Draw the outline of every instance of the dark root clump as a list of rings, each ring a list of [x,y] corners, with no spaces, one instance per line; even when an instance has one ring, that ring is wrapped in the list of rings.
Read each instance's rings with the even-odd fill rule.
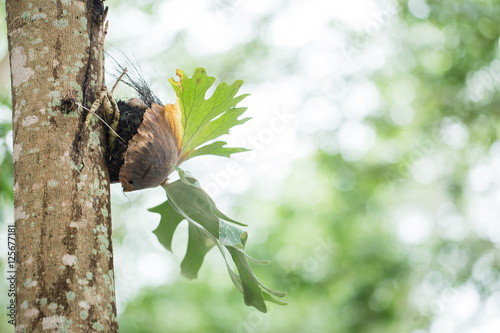
[[[128,147],[128,143],[137,132],[139,125],[142,123],[145,110],[128,104],[122,101],[118,101],[117,104],[120,111],[120,115],[119,124],[116,132],[123,140],[123,141],[119,138],[115,139],[113,148],[108,150],[107,157],[111,183],[118,182],[119,180],[119,173],[120,169],[124,163],[124,155]]]
[[[140,107],[133,103],[118,101],[117,104],[120,111],[120,117],[118,127],[116,132],[123,139],[116,138],[114,142],[114,147],[109,147],[107,157],[111,183],[119,182],[119,177],[120,169],[124,163],[124,155],[128,148],[128,143],[137,132],[139,127],[143,121],[143,118],[146,108],[151,108],[153,103],[163,105],[157,96],[151,90],[150,86],[142,74],[140,66],[135,64],[129,58],[125,56],[128,69],[126,70],[118,61],[108,54],[108,56],[114,63],[118,71],[111,74],[117,78],[126,71],[121,81],[136,91],[138,99],[145,103],[144,107]]]

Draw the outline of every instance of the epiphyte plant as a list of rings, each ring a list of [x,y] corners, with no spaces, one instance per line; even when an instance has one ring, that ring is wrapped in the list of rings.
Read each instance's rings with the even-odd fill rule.
[[[282,299],[287,293],[272,290],[263,285],[252,271],[249,261],[266,265],[268,261],[254,259],[245,252],[245,245],[249,234],[239,227],[246,225],[228,217],[217,208],[214,202],[190,173],[179,168],[182,162],[199,155],[213,155],[229,157],[234,153],[248,151],[244,148],[228,148],[225,141],[212,141],[227,133],[232,127],[247,122],[250,118],[239,118],[247,109],[236,105],[248,95],[236,95],[243,83],[240,79],[229,85],[220,82],[210,98],[205,99],[208,89],[214,85],[215,77],[208,77],[204,68],[197,68],[190,79],[183,70],[177,70],[178,82],[173,77],[169,81],[177,96],[174,104],[163,105],[142,78],[133,80],[125,69],[118,81],[123,77],[124,82],[135,89],[139,96],[126,102],[121,101],[115,102],[112,96],[114,87],[110,92],[104,87],[101,95],[94,103],[87,117],[87,122],[102,104],[109,128],[108,145],[108,164],[111,182],[120,182],[125,192],[162,186],[166,193],[167,201],[148,210],[161,215],[159,226],[153,231],[162,245],[170,252],[174,232],[182,220],[187,220],[189,225],[187,250],[181,264],[181,273],[188,278],[196,278],[206,253],[214,247],[219,249],[225,261],[231,280],[244,297],[245,304],[252,306],[263,312],[267,311],[265,300],[282,305],[287,304]],[[180,180],[169,182],[168,177],[175,169],[178,173]],[[238,273],[232,268],[231,259]]]

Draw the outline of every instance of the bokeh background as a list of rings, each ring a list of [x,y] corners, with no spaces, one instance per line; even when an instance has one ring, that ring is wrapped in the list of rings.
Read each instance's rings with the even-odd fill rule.
[[[247,307],[231,282],[222,259],[214,249],[207,256],[197,280],[190,281],[179,275],[179,264],[185,250],[187,226],[183,224],[174,236],[174,255],[164,250],[152,233],[160,219],[146,209],[164,201],[165,195],[159,188],[125,195],[117,185],[112,187],[113,232],[120,332],[328,332],[495,333],[500,331],[500,142],[498,136],[500,128],[500,2],[495,0],[387,1],[212,0],[154,1],[108,0],[110,25],[106,48],[122,64],[123,53],[140,66],[142,73],[164,104],[174,102],[174,93],[167,81],[179,67],[189,74],[200,65],[219,82],[246,81],[241,92],[252,94],[242,102],[253,120],[235,128],[227,139],[231,145],[254,148],[231,159],[201,156],[184,164],[211,194],[222,211],[249,224],[248,253],[258,258],[272,260],[271,265],[253,267],[263,282],[271,288],[288,291],[288,307],[270,305],[268,315]],[[0,305],[0,332],[14,332],[6,322],[6,225],[13,222],[11,109],[4,5],[0,0],[0,182]],[[115,97],[126,99],[134,94],[122,86]],[[108,71],[114,71],[112,62],[107,61]]]

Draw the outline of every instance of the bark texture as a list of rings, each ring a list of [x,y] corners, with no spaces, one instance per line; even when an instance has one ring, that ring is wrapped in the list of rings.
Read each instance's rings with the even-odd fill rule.
[[[114,283],[109,190],[109,177],[105,161],[105,141],[102,124],[93,119],[90,128],[83,126],[86,112],[68,106],[63,101],[72,99],[89,107],[103,83],[103,65],[102,52],[104,9],[101,1],[45,0],[7,0],[6,5],[12,86],[14,147],[14,191],[17,256],[16,332],[36,332],[47,331],[76,332],[117,331]]]

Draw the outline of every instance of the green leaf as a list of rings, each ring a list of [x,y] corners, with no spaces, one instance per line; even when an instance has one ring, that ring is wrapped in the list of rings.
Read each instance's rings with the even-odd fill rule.
[[[224,147],[227,143],[223,141],[217,141],[212,143],[195,150],[191,150],[190,152],[186,154],[186,160],[193,157],[203,155],[213,155],[226,157],[230,157],[231,154],[241,152],[250,151],[250,149],[242,148],[228,148]]]
[[[161,214],[160,222],[157,228],[153,232],[158,238],[160,242],[167,250],[172,251],[171,248],[172,240],[175,230],[179,224],[184,218],[178,213],[173,208],[168,201],[166,201],[159,205],[152,208],[148,209],[148,211]]]
[[[213,214],[218,217],[224,220],[237,224],[241,226],[247,226],[247,225],[235,220],[230,218],[220,211],[216,206],[214,202],[210,197],[201,187],[199,183],[189,172],[190,171],[185,171],[174,165],[174,167],[178,172],[180,179],[185,185],[190,186],[197,188],[197,199],[199,195],[210,205],[210,209]],[[187,192],[194,190],[188,187],[185,189]]]
[[[248,259],[256,264],[261,265],[267,265],[271,263],[269,260],[261,260],[251,257],[248,253],[244,252],[244,253],[247,258]]]
[[[247,262],[245,257],[250,257],[244,251],[240,251],[241,255],[231,257],[236,264],[239,271],[240,269],[245,273],[249,273],[254,277],[248,277],[244,283],[248,285],[243,289],[243,283],[239,275],[236,274],[231,268],[225,255],[223,247],[219,244],[217,245],[226,263],[226,266],[233,282],[237,289],[243,294],[253,293],[253,297],[250,295],[246,296],[250,303],[246,305],[254,306],[259,309],[261,305],[261,299],[259,295],[255,290],[255,285],[258,285],[262,290],[262,296],[264,300],[280,305],[286,305],[289,303],[275,298],[273,295],[280,298],[286,297],[286,293],[284,292],[275,291],[265,286],[256,278]],[[232,247],[232,250],[238,251],[236,248]],[[230,250],[226,245],[226,249]],[[255,299],[255,304],[253,304]]]
[[[263,292],[263,297],[265,301],[268,301],[278,305],[282,305],[283,306],[288,305],[288,302],[284,301],[281,300],[274,297],[269,293],[265,292]],[[286,297],[286,293],[283,294],[285,295],[281,297]]]
[[[168,201],[149,210],[162,214],[160,225],[155,232],[162,243],[170,250],[172,235],[179,222],[185,218],[189,221],[189,234],[187,252],[181,264],[182,274],[188,278],[196,278],[207,252],[215,245],[220,251],[225,261],[231,279],[238,290],[243,293],[245,304],[252,306],[263,312],[267,312],[266,301],[282,305],[287,303],[277,298],[285,297],[286,293],[275,291],[263,285],[254,274],[248,261],[248,259],[258,264],[268,264],[268,261],[255,259],[248,255],[244,250],[248,237],[247,232],[228,222],[239,224],[241,223],[231,219],[217,209],[216,205],[206,192],[201,188],[199,183],[190,173],[175,166],[179,174],[180,179],[172,183],[162,185],[167,194]],[[232,269],[226,256],[227,249],[237,269],[238,274]],[[165,231],[165,235],[160,234]]]
[[[240,249],[244,248],[248,236],[247,232],[246,232],[223,221],[220,221],[219,232],[219,242],[221,245],[230,246]]]
[[[219,233],[219,218],[212,212],[210,203],[207,199],[207,195],[202,189],[195,186],[186,185],[181,179],[172,183],[167,184],[163,186],[166,192],[168,200],[174,209],[181,215],[189,221],[201,225],[215,237],[218,237]]]
[[[186,146],[186,150],[194,149],[204,143],[229,133],[230,128],[244,123],[251,119],[250,117],[244,118],[238,121],[238,117],[244,113],[248,108],[233,108],[226,111],[226,112],[216,119],[208,123],[202,127],[202,130],[199,130],[195,135],[192,141]]]
[[[201,188],[201,187],[197,180],[191,175],[189,171],[183,170],[175,165],[174,166],[175,170],[177,171],[182,182],[187,185],[192,185]]]
[[[186,278],[193,279],[197,278],[198,272],[203,262],[203,260],[206,254],[215,244],[214,240],[202,229],[193,223],[189,223],[189,234],[187,250],[184,258],[181,264],[181,272]]]
[[[265,313],[267,310],[264,300],[262,290],[260,287],[260,282],[256,278],[243,253],[231,247],[227,247],[228,250],[238,270],[241,279],[243,290],[244,300],[246,305],[254,306],[256,308],[260,311]]]
[[[216,79],[207,75],[205,69],[197,68],[190,79],[183,70],[176,70],[180,79],[178,83],[174,78],[168,79],[177,94],[176,105],[169,104],[165,106],[166,111],[170,114],[171,124],[178,143],[179,151],[179,164],[191,157],[202,155],[211,154],[222,156],[228,156],[233,153],[247,151],[242,148],[222,148],[220,143],[215,145],[211,144],[196,150],[200,146],[229,132],[232,127],[245,123],[251,118],[238,119],[247,109],[235,106],[249,94],[236,95],[244,81],[238,80],[231,85],[220,83],[211,97],[204,99]]]

